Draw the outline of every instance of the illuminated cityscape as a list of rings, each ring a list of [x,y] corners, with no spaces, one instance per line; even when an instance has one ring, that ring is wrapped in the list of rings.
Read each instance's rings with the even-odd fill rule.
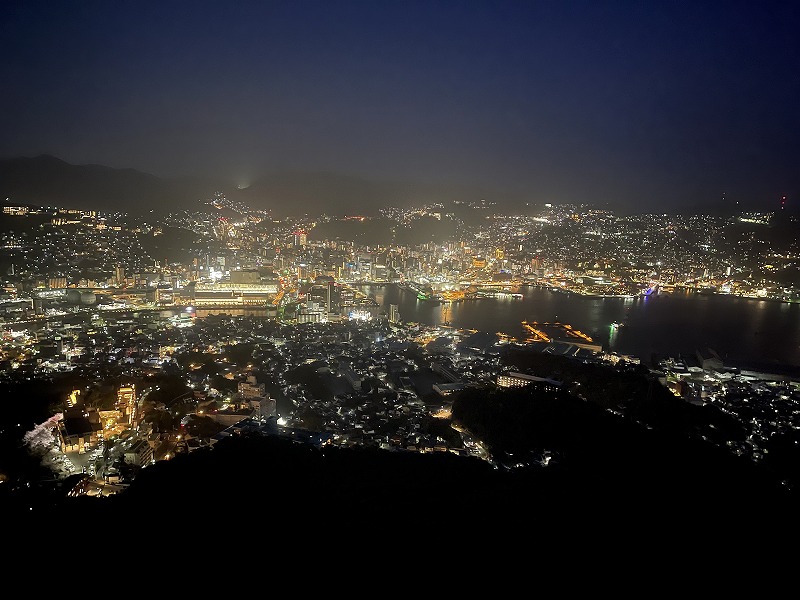
[[[505,467],[558,462],[547,448],[510,463],[452,419],[453,401],[466,389],[527,387],[589,399],[591,385],[580,375],[557,379],[541,368],[522,372],[500,358],[512,346],[623,372],[648,372],[678,403],[715,407],[745,430],[725,433],[711,423],[696,426],[691,435],[759,464],[774,439],[798,429],[798,379],[734,369],[715,354],[690,359],[669,356],[644,368],[647,357],[620,354],[571,323],[521,321],[523,336],[456,328],[446,318],[451,308],[469,302],[515,300],[534,290],[574,297],[634,299],[680,292],[796,303],[798,290],[782,276],[796,267],[797,238],[782,246],[768,235],[781,217],[775,214],[743,214],[727,217],[664,215],[619,216],[585,206],[547,206],[529,217],[487,213],[487,207],[433,205],[411,210],[384,209],[381,216],[356,220],[365,229],[388,221],[414,227],[416,220],[448,221],[455,233],[446,240],[412,245],[393,238],[373,245],[316,234],[343,222],[328,215],[306,220],[280,219],[239,206],[220,237],[216,212],[180,213],[159,224],[118,214],[68,212],[56,208],[10,205],[2,211],[13,224],[3,235],[3,254],[14,267],[4,277],[2,303],[2,379],[7,383],[79,373],[86,387],[72,390],[52,419],[53,440],[43,460],[62,477],[85,474],[71,494],[112,494],[123,490],[143,467],[213,445],[233,432],[258,431],[266,435],[305,436],[318,445],[471,456]],[[396,304],[383,307],[366,288],[393,286],[422,303],[442,307],[442,322],[428,325],[406,320]],[[591,399],[619,418],[633,418],[625,398],[595,397]],[[184,249],[158,247],[167,231],[179,228]],[[170,399],[149,383],[170,374]],[[480,212],[479,225],[469,225],[458,213]],[[212,207],[232,210],[218,193]],[[625,323],[609,323],[613,335]]]
[[[800,487],[800,172],[798,165],[799,13],[794,3],[517,1],[364,3],[359,1],[103,3],[8,1],[2,4],[0,208],[0,512],[13,525],[45,522],[61,545],[86,551],[115,529],[179,551],[182,538],[204,525],[222,542],[230,529],[331,554],[353,540],[373,552],[413,538],[418,553],[462,547],[480,552],[527,542],[551,549],[539,534],[550,526],[563,541],[576,521],[630,529],[667,548],[671,521],[692,523],[682,541],[701,548],[713,530],[787,533]],[[429,543],[433,529],[454,539]],[[736,548],[750,556],[751,544],[739,537]]]

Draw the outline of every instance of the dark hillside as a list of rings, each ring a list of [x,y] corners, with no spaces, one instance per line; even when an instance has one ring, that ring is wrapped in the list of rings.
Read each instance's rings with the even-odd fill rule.
[[[217,187],[212,183],[199,180],[169,180],[131,169],[116,169],[99,165],[73,165],[50,155],[42,155],[35,157],[0,160],[0,197],[14,203],[41,206],[52,206],[84,210],[114,211],[144,214],[152,211],[159,214],[172,209],[189,208],[206,198],[210,198]]]
[[[757,521],[766,509],[778,519],[790,518],[793,496],[751,465],[714,448],[620,421],[592,404],[568,397],[548,399],[527,393],[468,395],[454,405],[454,419],[490,440],[492,447],[518,453],[535,447],[552,449],[556,459],[551,467],[497,468],[482,460],[443,453],[423,454],[362,448],[321,448],[280,437],[246,434],[223,439],[213,446],[144,469],[125,492],[105,498],[90,497],[66,498],[37,510],[38,516],[75,523],[110,519],[132,513],[149,526],[199,522],[220,524],[220,519],[255,523],[273,533],[338,536],[365,535],[399,536],[408,531],[485,535],[511,531],[555,535],[562,527],[612,527],[618,531],[665,531],[673,526],[699,527],[707,532],[729,527],[732,514],[740,526]]]

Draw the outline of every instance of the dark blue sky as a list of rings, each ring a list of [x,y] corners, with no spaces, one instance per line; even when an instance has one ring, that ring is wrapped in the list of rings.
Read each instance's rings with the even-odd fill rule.
[[[440,2],[181,1],[5,0],[0,3],[0,78],[0,158],[50,153],[72,163],[129,167],[163,176],[214,174],[243,184],[268,171],[284,169],[330,171],[369,178],[477,185],[508,191],[530,202],[597,202],[637,211],[706,206],[723,196],[746,207],[774,210],[781,195],[800,202],[800,2],[700,2],[462,1]]]

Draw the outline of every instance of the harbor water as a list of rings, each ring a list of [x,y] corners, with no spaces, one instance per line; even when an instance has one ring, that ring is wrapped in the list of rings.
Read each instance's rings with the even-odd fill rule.
[[[520,286],[520,296],[481,297],[454,302],[439,302],[419,299],[415,293],[393,284],[358,286],[362,291],[373,296],[388,311],[391,304],[397,304],[402,321],[435,325],[448,324],[458,328],[500,333],[519,339],[527,337],[522,322],[565,323],[585,333],[606,350],[638,357],[649,364],[653,358],[671,356],[695,357],[698,351],[715,350],[727,365],[769,372],[800,371],[800,304],[739,297],[722,294],[703,294],[686,290],[647,296],[625,297],[599,297],[585,296],[534,286]]]

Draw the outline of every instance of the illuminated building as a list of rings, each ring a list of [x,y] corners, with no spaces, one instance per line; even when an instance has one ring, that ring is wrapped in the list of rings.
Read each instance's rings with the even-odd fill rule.
[[[147,466],[152,463],[154,454],[153,449],[147,439],[137,439],[124,451],[124,459],[125,463],[141,467]]]
[[[174,291],[171,284],[159,284],[155,289],[154,299],[155,303],[161,306],[170,306],[174,304]]]
[[[342,305],[350,305],[355,304],[355,289],[348,286],[344,286],[339,289],[339,293],[340,301]]]
[[[345,310],[348,318],[352,320],[370,320],[375,318],[378,316],[380,307],[376,304],[355,304],[357,305],[345,307]]]
[[[244,405],[253,411],[251,416],[262,420],[274,415],[276,411],[276,401],[270,397],[269,393],[265,391],[265,384],[261,383],[259,385],[255,376],[249,375],[246,382],[240,382],[238,385],[238,396]]]
[[[562,384],[558,381],[517,372],[507,372],[497,376],[497,385],[500,387],[514,388],[512,387],[523,387],[531,385],[535,385],[538,387],[547,391],[554,392],[559,390]]]
[[[307,303],[309,310],[319,311],[327,315],[333,311],[334,293],[335,283],[327,282],[329,283],[321,283],[312,285],[308,293],[308,298]]]
[[[23,216],[29,213],[29,208],[24,206],[3,206],[3,213],[6,214],[18,216]]]
[[[114,277],[115,285],[119,286],[125,284],[125,270],[124,266],[117,264],[115,267],[115,275]]]
[[[263,284],[243,283],[196,283],[192,287],[191,300],[195,307],[212,306],[255,306],[272,304],[279,289],[277,282]]]
[[[304,263],[302,263],[297,266],[296,274],[299,281],[305,281],[308,277],[308,266]]]
[[[308,311],[304,309],[301,309],[296,318],[298,323],[318,323],[322,321],[323,313],[316,311]]]
[[[119,387],[117,400],[115,408],[122,413],[124,421],[130,424],[134,422],[136,418],[136,394],[135,385],[132,385]]]
[[[389,309],[389,314],[388,318],[389,322],[394,323],[400,323],[400,317],[399,308],[397,304],[390,304]]]

